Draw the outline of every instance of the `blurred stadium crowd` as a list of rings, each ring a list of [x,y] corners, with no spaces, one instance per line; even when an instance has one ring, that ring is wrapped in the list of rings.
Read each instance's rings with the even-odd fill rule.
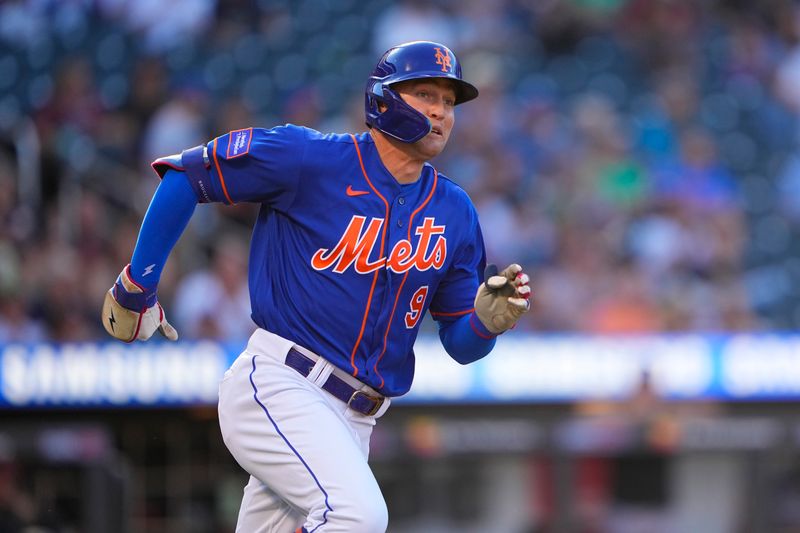
[[[238,128],[294,123],[328,131],[363,131],[363,82],[380,54],[392,44],[421,37],[449,43],[465,63],[465,76],[482,90],[478,102],[458,109],[454,136],[435,166],[466,188],[479,208],[490,262],[521,262],[532,275],[536,305],[519,329],[531,331],[626,332],[790,329],[798,326],[800,266],[795,236],[800,218],[800,158],[796,153],[800,107],[800,9],[791,0],[472,0],[408,1],[304,0],[137,0],[27,0],[0,3],[0,341],[73,341],[104,338],[98,317],[103,294],[131,254],[142,215],[158,182],[148,162]],[[246,282],[247,243],[255,206],[200,206],[163,275],[159,294],[180,333],[185,337],[244,338],[251,330]]]

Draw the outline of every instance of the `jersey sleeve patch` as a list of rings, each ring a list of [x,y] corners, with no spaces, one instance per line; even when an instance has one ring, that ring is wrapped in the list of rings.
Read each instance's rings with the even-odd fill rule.
[[[242,156],[249,153],[253,134],[253,129],[251,126],[250,128],[231,131],[228,138],[228,145],[226,151],[226,159],[230,159]]]

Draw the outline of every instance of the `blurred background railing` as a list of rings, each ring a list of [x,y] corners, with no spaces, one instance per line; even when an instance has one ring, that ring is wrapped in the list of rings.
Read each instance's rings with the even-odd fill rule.
[[[158,181],[148,162],[237,128],[293,122],[322,130],[362,131],[364,81],[379,54],[393,44],[421,37],[446,42],[460,55],[468,78],[482,90],[479,101],[458,109],[454,137],[435,165],[469,192],[479,210],[491,262],[521,262],[532,275],[535,305],[516,330],[499,339],[498,351],[474,367],[460,367],[438,352],[432,321],[424,324],[415,389],[380,421],[373,440],[373,464],[392,511],[390,531],[786,533],[800,530],[800,461],[796,415],[800,269],[800,157],[797,150],[800,98],[800,9],[792,0],[404,0],[172,0],[11,0],[0,6],[0,533],[34,524],[52,531],[230,532],[244,478],[219,439],[214,408],[215,380],[251,330],[246,285],[246,247],[255,207],[199,207],[163,275],[159,295],[186,342],[173,349],[108,345],[97,317],[103,295],[131,254],[140,221]]]

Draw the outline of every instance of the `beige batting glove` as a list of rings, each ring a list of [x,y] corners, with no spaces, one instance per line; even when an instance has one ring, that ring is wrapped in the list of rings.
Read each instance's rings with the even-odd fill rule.
[[[178,334],[174,327],[167,322],[164,311],[157,299],[155,288],[147,289],[137,284],[130,276],[130,264],[120,274],[112,288],[106,293],[102,309],[101,320],[107,332],[112,336],[125,342],[132,342],[136,340],[146,341],[157,331],[167,339],[173,341],[178,340]]]
[[[512,264],[498,273],[496,265],[488,265],[485,274],[485,282],[480,285],[476,295],[474,305],[476,314],[486,329],[497,335],[513,327],[521,316],[530,309],[530,297],[529,276],[522,272],[522,267],[517,264]]]

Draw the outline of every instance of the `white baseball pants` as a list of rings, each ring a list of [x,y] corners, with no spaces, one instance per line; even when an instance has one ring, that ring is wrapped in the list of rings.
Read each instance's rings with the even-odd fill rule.
[[[349,409],[346,404],[320,388],[332,371],[353,386],[374,394],[372,390],[325,360],[281,337],[260,329],[251,336],[246,349],[234,362],[221,381],[219,395],[219,422],[224,442],[235,459],[250,475],[249,483],[245,486],[236,529],[237,533],[292,533],[299,530],[308,533],[379,533],[387,530],[388,516],[385,501],[367,461],[370,435],[377,420],[388,408],[388,398],[376,416],[366,416]],[[306,378],[283,362],[292,346],[317,362]]]

